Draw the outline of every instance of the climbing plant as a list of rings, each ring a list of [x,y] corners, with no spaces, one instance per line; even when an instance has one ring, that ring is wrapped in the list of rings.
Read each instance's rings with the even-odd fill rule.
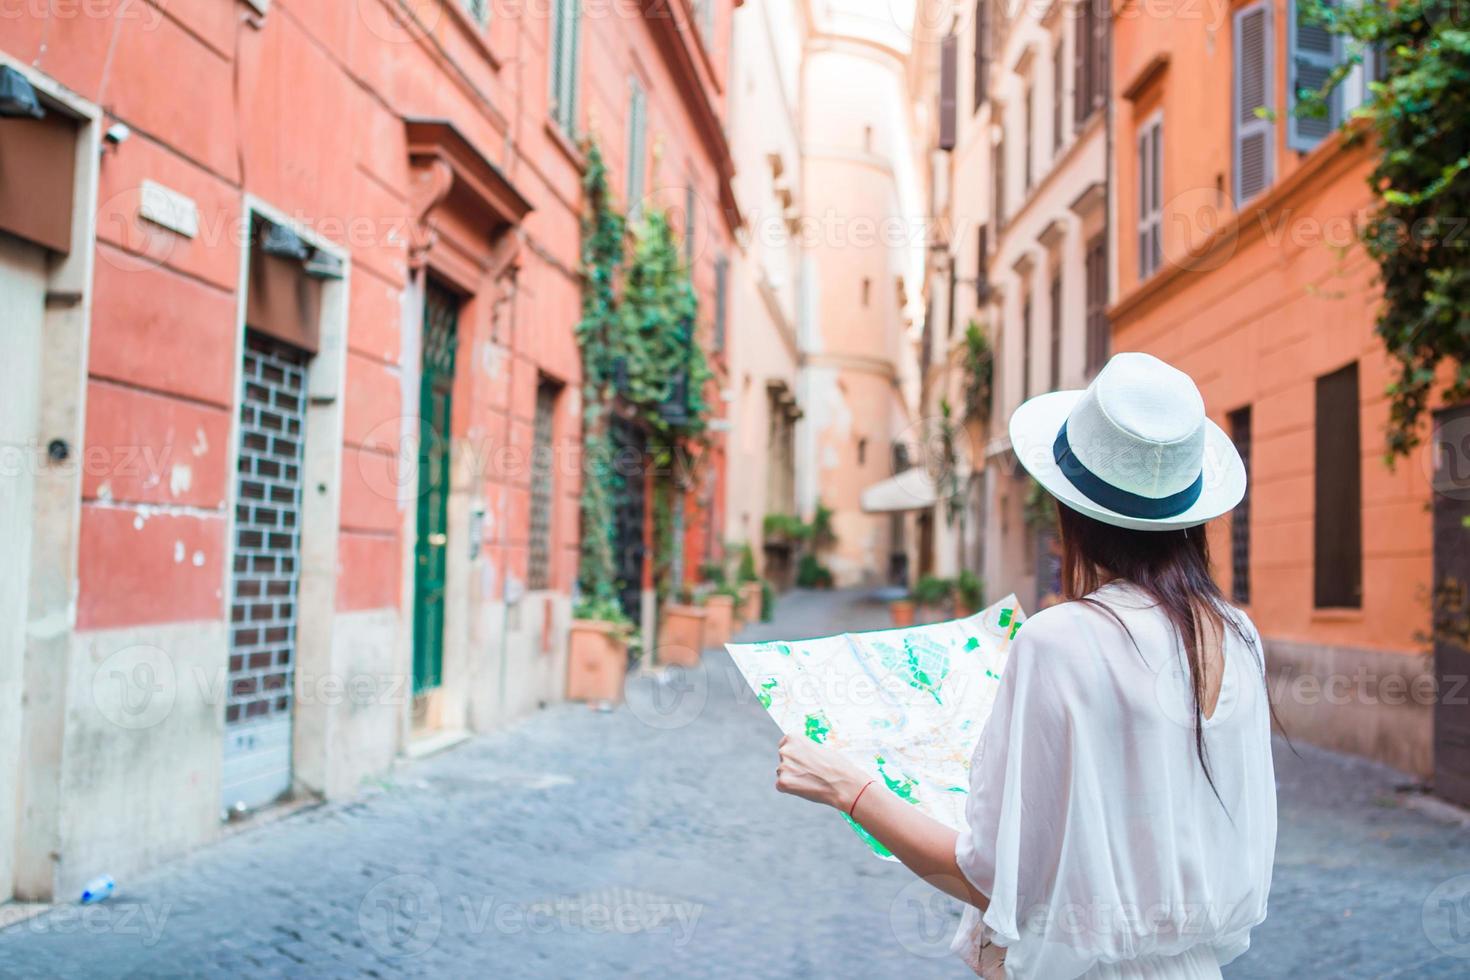
[[[963,365],[964,375],[964,408],[966,417],[983,422],[988,421],[990,414],[994,364],[993,354],[987,331],[981,323],[972,319],[967,326],[964,338]]]
[[[626,618],[618,601],[619,587],[615,554],[612,494],[621,488],[624,477],[615,466],[609,429],[610,413],[615,396],[616,361],[619,354],[620,326],[617,305],[617,279],[624,257],[625,221],[610,201],[606,165],[595,143],[587,150],[587,168],[584,178],[585,211],[582,221],[581,269],[583,278],[582,311],[575,333],[582,353],[583,383],[582,391],[584,471],[581,498],[581,545],[579,579],[582,606],[578,616],[618,621]]]
[[[676,515],[677,502],[692,486],[711,414],[707,391],[713,375],[696,335],[699,302],[666,211],[648,208],[633,228],[610,200],[605,162],[596,144],[589,142],[584,187],[586,210],[582,228],[583,307],[576,333],[583,358],[586,472],[582,502],[583,531],[580,589],[588,601],[615,598],[619,586],[614,552],[612,496],[628,477],[615,468],[608,425],[614,411],[633,420],[646,433],[651,471],[656,586],[665,597],[674,586],[669,574],[684,534]]]
[[[1397,367],[1389,387],[1390,411],[1386,448],[1389,461],[1410,452],[1422,439],[1420,423],[1436,393],[1451,402],[1470,398],[1470,228],[1465,224],[1470,213],[1470,115],[1470,0],[1398,0],[1392,3],[1344,3],[1327,0],[1299,0],[1302,14],[1345,38],[1349,55],[1318,93],[1301,93],[1300,115],[1325,117],[1330,95],[1368,55],[1380,63],[1368,97],[1348,121],[1347,141],[1356,142],[1371,134],[1376,142],[1376,163],[1368,179],[1379,203],[1359,234],[1366,250],[1377,264],[1384,296],[1375,327]],[[1444,365],[1451,367],[1443,386],[1435,381]]]

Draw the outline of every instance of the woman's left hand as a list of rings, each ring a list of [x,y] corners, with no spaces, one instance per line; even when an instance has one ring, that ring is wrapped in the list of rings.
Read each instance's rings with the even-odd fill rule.
[[[776,787],[778,791],[830,806],[845,811],[849,809],[860,791],[871,780],[864,772],[835,749],[818,744],[806,738],[794,738],[788,735],[783,737],[778,747],[780,762],[777,769]]]

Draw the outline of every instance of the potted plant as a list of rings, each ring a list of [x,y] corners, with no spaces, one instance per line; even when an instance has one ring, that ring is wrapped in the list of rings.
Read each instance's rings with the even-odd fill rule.
[[[756,571],[753,552],[748,544],[741,547],[737,574],[739,602],[738,607],[739,616],[746,624],[764,620],[763,600],[765,588]]]
[[[923,576],[912,590],[912,599],[923,612],[926,619],[936,618],[945,615],[952,607],[953,585],[949,580],[935,576]]]
[[[915,603],[911,594],[906,593],[901,597],[891,600],[889,604],[890,613],[894,627],[903,628],[913,626],[915,622]]]
[[[617,702],[622,699],[626,675],[629,663],[628,646],[634,627],[614,600],[580,600],[575,607],[569,633],[567,699],[591,702]]]
[[[954,618],[965,618],[979,612],[984,606],[984,590],[983,583],[976,574],[967,569],[961,572],[955,581],[954,598]]]
[[[658,633],[657,661],[661,664],[689,667],[698,665],[706,641],[705,630],[708,614],[707,607],[695,604],[687,590],[681,590],[676,601],[671,600],[664,606]]]

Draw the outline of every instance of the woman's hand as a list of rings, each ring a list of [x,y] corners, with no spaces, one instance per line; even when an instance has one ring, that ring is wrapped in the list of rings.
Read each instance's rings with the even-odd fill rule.
[[[830,806],[845,812],[850,808],[858,794],[871,778],[834,748],[818,744],[806,738],[788,736],[783,737],[778,747],[780,761],[776,773],[776,787],[778,791]]]

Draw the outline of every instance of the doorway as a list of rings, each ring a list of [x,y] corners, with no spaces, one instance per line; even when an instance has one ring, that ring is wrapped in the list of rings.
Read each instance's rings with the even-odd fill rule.
[[[243,355],[230,616],[229,678],[226,703],[222,803],[227,812],[244,812],[273,802],[289,792],[292,778],[293,679],[296,666],[301,555],[301,516],[309,354],[248,327]]]
[[[1433,441],[1435,464],[1433,483],[1433,598],[1432,613],[1434,666],[1437,694],[1433,722],[1434,786],[1437,794],[1459,805],[1470,805],[1470,689],[1465,679],[1470,676],[1470,572],[1470,405],[1462,405],[1436,413]]]
[[[429,709],[430,695],[442,685],[444,661],[451,451],[452,398],[458,337],[459,297],[430,279],[426,286],[421,371],[414,599],[413,684],[416,727],[432,726]]]

